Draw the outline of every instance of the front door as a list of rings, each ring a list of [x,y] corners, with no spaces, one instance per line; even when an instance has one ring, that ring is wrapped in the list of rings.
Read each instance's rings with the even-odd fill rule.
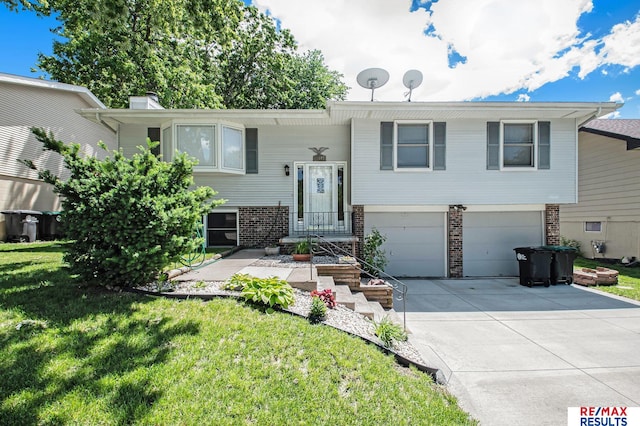
[[[345,163],[320,162],[311,163],[295,163],[295,167],[297,179],[296,186],[295,215],[297,219],[296,230],[300,231],[317,230],[334,230],[344,226],[344,214],[345,206],[344,193]]]

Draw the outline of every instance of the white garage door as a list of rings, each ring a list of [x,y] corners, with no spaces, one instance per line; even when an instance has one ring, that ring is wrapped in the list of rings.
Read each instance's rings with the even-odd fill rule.
[[[391,213],[365,213],[365,236],[369,233],[373,227],[377,228],[387,239],[382,247],[386,252],[389,262],[385,270],[388,274],[399,277],[441,277],[446,276],[445,269],[445,213],[405,213],[401,212]]]
[[[464,275],[472,277],[487,276],[518,276],[519,272],[515,253],[513,249],[517,247],[538,246],[542,244],[543,230],[542,212],[536,211],[528,212],[465,212],[463,218],[463,265]]]

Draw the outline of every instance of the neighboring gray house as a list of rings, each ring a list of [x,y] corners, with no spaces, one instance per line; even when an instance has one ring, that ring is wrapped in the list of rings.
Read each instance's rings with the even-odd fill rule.
[[[585,257],[618,259],[635,257],[640,259],[640,119],[600,119],[591,121],[579,129],[578,205],[561,206],[561,235],[567,238],[580,241]]]
[[[0,73],[0,210],[60,210],[60,200],[52,191],[51,186],[37,180],[37,174],[18,162],[17,159],[32,159],[39,167],[47,168],[60,175],[64,175],[65,170],[59,155],[43,151],[41,145],[30,132],[30,127],[42,127],[54,133],[58,139],[68,142],[80,143],[85,154],[96,155],[98,141],[102,140],[111,148],[117,148],[115,132],[102,125],[83,120],[74,110],[89,108],[100,110],[106,108],[87,88],[43,80]],[[6,240],[5,216],[0,213],[0,241]]]
[[[159,135],[162,157],[170,160],[175,150],[185,151],[201,160],[193,173],[197,184],[212,186],[227,203],[207,216],[205,223],[208,244],[260,246],[290,236],[313,231],[340,241],[360,241],[374,226],[388,238],[383,247],[391,260],[386,271],[396,276],[447,277],[478,276],[516,276],[519,270],[513,247],[559,242],[559,205],[577,202],[577,128],[587,121],[620,108],[618,103],[378,102],[329,102],[325,110],[185,110],[139,109],[140,98],[134,98],[129,109],[86,109],[80,112],[85,118],[104,124],[117,133],[119,146],[129,155],[150,135]]]

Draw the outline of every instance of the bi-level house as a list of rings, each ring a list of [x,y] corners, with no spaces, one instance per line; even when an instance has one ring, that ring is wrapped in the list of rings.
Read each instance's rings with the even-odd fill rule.
[[[163,110],[154,98],[132,98],[129,109],[85,109],[79,112],[87,119],[104,124],[117,133],[118,145],[129,155],[148,138],[161,141],[160,154],[169,161],[176,150],[186,152],[200,160],[193,173],[197,184],[212,186],[227,203],[204,218],[209,245],[261,246],[310,231],[343,241],[356,241],[357,252],[365,235],[375,226],[387,239],[384,245],[389,261],[386,271],[395,276],[440,277],[487,276],[515,276],[519,271],[513,248],[559,242],[559,204],[577,202],[577,129],[589,120],[620,108],[617,103],[377,102],[329,102],[324,110]]]

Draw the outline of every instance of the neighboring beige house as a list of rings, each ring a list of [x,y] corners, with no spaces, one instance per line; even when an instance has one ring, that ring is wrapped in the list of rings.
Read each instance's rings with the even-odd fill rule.
[[[640,119],[599,119],[590,122],[579,129],[578,204],[561,206],[561,236],[581,242],[584,257],[618,259],[635,257],[640,259]]]
[[[79,143],[85,153],[93,155],[98,153],[97,142],[103,140],[112,150],[117,147],[115,133],[104,126],[86,120],[74,111],[87,108],[104,109],[104,105],[86,88],[72,85],[0,73],[0,210],[60,210],[61,204],[59,199],[52,191],[50,186],[37,180],[37,174],[17,161],[19,159],[31,159],[39,166],[63,176],[66,171],[59,155],[42,151],[42,145],[30,132],[30,127],[42,127],[54,133],[58,139],[67,142]],[[6,240],[5,215],[0,214],[0,241]]]

